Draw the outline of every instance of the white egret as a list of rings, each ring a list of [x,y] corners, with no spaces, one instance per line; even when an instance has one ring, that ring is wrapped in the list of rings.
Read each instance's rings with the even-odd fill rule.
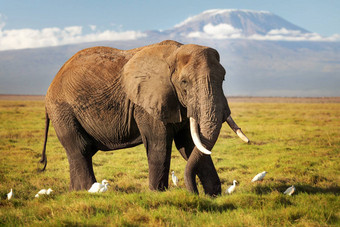
[[[44,189],[42,189],[34,196],[37,198],[41,195],[50,195],[50,194],[53,190],[50,188],[46,189],[48,190]]]
[[[230,186],[226,191],[226,193],[230,194],[233,193],[236,187],[236,183],[239,183],[235,180],[233,180],[233,185]]]
[[[7,195],[8,200],[10,200],[13,196],[13,192],[12,187],[10,191]]]
[[[47,195],[51,195],[49,194],[53,191],[50,187],[46,192]]]
[[[41,189],[37,194],[37,195],[41,195],[46,194],[47,190],[45,189]]]
[[[102,183],[95,182],[88,191],[88,192],[92,193],[105,192],[107,191],[107,186],[109,185],[107,180],[103,179],[105,180],[102,180]]]
[[[101,193],[103,193],[107,191],[108,189],[109,184],[110,183],[106,182],[104,183],[104,187],[103,187],[98,191]]]
[[[262,172],[257,174],[251,181],[251,182],[260,181],[264,178],[267,172],[265,171]]]
[[[296,187],[295,189],[294,185],[290,186],[292,187],[287,188],[285,192],[283,193],[290,196],[296,191]]]
[[[178,180],[177,176],[176,176],[174,171],[172,171],[172,180],[175,186],[177,186]]]

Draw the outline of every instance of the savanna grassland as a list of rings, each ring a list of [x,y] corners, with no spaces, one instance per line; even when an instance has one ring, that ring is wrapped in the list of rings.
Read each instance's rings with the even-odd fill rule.
[[[171,167],[179,178],[179,187],[174,187],[171,181],[167,192],[151,192],[148,188],[148,171],[146,153],[143,146],[122,150],[107,152],[98,152],[94,157],[94,169],[97,180],[108,179],[111,185],[108,191],[102,194],[90,194],[84,191],[78,192],[68,192],[69,180],[68,163],[65,151],[57,139],[53,127],[50,127],[47,149],[48,164],[45,172],[38,173],[37,170],[43,144],[44,126],[44,100],[22,100],[17,101],[7,99],[0,102],[0,225],[49,226],[89,225],[138,226],[288,226],[340,226],[340,186],[340,99],[284,99],[256,99],[252,98],[230,99],[232,116],[252,142],[248,145],[239,140],[228,126],[224,125],[212,155],[213,160],[222,183],[222,195],[216,198],[211,198],[204,195],[199,184],[200,196],[189,193],[185,188],[183,176],[186,163],[173,146]],[[50,187],[54,190],[51,196],[37,198],[33,196],[41,189]],[[254,175],[265,170],[269,172],[262,182],[250,183]],[[226,195],[225,191],[235,178],[239,183],[233,195]],[[297,190],[292,196],[283,195],[283,191],[294,183]],[[6,195],[13,187],[14,195],[11,200],[7,200]]]

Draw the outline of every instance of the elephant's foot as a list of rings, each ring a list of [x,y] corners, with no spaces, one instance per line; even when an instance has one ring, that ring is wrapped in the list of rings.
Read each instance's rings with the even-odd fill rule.
[[[169,174],[170,162],[171,151],[161,152],[156,152],[150,149],[148,152],[149,175],[149,188],[152,190],[165,191],[168,187]]]
[[[72,160],[68,163],[70,163],[70,190],[88,190],[96,180],[95,176],[94,175],[92,164],[92,158],[88,158],[82,157],[75,160]]]
[[[152,171],[149,165],[149,186],[150,190],[165,191],[168,187],[168,179],[169,171],[162,171],[158,172],[157,170],[153,169]]]

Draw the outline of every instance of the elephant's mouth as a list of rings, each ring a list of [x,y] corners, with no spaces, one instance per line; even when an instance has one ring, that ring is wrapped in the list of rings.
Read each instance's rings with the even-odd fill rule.
[[[202,143],[199,135],[198,124],[196,120],[194,118],[190,117],[190,129],[192,138],[194,143],[198,150],[202,152],[203,154],[210,155],[211,153],[211,151],[205,148]],[[249,143],[250,141],[247,137],[242,131],[240,127],[236,124],[230,115],[229,115],[226,121],[230,127],[244,142]]]

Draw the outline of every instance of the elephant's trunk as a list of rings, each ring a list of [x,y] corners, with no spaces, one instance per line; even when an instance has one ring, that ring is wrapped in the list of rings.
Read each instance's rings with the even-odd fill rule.
[[[185,183],[188,190],[195,193],[198,193],[196,182],[196,175],[199,177],[204,189],[205,193],[209,195],[214,196],[221,194],[221,183],[213,163],[210,155],[210,151],[213,147],[218,137],[221,128],[222,122],[203,121],[203,124],[199,125],[200,130],[199,131],[197,121],[190,117],[190,123],[192,135],[195,147],[190,156],[187,163],[185,171]]]
[[[228,124],[237,135],[245,142],[249,143],[249,139],[245,136],[241,130],[233,120],[230,115],[229,107],[227,113],[228,118],[216,118],[219,119],[224,119],[221,121],[202,121],[202,125],[198,125],[197,121],[194,118],[190,117],[190,128],[192,137],[195,147],[190,156],[187,163],[185,171],[185,183],[188,190],[195,193],[198,193],[196,182],[196,175],[199,177],[204,189],[205,193],[209,195],[214,196],[221,194],[221,183],[211,158],[211,150],[215,144],[221,129],[222,124],[225,119]]]
[[[196,183],[196,174],[199,177],[204,189],[205,193],[211,196],[216,196],[221,194],[221,183],[213,163],[210,155],[206,155],[201,152],[195,147],[189,158],[185,169],[185,173],[184,178],[187,189],[190,191],[198,194],[198,191]]]

